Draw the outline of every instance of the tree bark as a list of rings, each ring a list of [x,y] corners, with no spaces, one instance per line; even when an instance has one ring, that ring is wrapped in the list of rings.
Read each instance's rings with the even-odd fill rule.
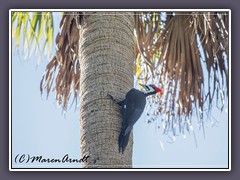
[[[81,76],[80,77],[80,120],[81,146],[82,156],[86,155],[90,156],[83,166],[85,168],[119,168],[132,167],[132,134],[124,154],[118,152],[118,138],[122,124],[120,108],[117,104],[113,103],[107,95],[110,94],[118,100],[122,100],[130,89],[133,88],[134,36],[133,32],[134,28],[134,20],[133,13],[129,12],[99,12],[93,13],[88,12],[82,19],[80,31],[80,38],[79,55]]]

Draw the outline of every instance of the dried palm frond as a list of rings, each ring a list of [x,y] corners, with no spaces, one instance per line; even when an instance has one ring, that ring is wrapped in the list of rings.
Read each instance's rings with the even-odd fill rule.
[[[55,86],[54,90],[56,91],[56,98],[59,104],[62,105],[65,110],[69,100],[71,88],[72,85],[72,89],[74,96],[74,100],[78,101],[77,100],[80,83],[80,66],[78,58],[79,36],[79,32],[78,27],[81,22],[81,13],[76,13],[70,12],[72,13],[65,12],[60,23],[60,31],[57,36],[56,39],[57,50],[56,54],[52,59],[47,66],[44,74],[41,81],[40,86],[41,94],[45,87],[48,95],[52,87],[53,81],[55,79]]]
[[[228,14],[224,12],[205,12],[201,13],[195,12],[169,12],[166,16],[166,20],[157,21],[153,21],[154,13],[148,13],[135,15],[136,31],[138,48],[140,53],[141,59],[137,59],[138,68],[145,63],[145,69],[150,66],[152,81],[157,81],[164,86],[165,92],[163,101],[159,111],[163,114],[167,114],[167,121],[172,125],[177,119],[179,123],[182,119],[189,120],[195,107],[197,115],[203,119],[204,104],[208,103],[210,109],[215,92],[222,95],[223,100],[228,93],[224,92],[225,86],[228,92],[228,18]],[[149,75],[149,71],[144,71],[139,73],[139,79],[146,82]],[[158,15],[160,20],[164,15]],[[208,72],[203,72],[205,68]]]

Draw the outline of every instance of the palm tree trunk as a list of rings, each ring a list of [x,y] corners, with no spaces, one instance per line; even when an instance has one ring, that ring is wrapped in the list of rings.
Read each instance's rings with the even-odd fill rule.
[[[133,87],[133,76],[134,44],[134,37],[133,33],[134,25],[133,13],[105,12],[99,12],[93,13],[87,12],[91,15],[85,15],[81,23],[79,53],[81,77],[80,80],[80,96],[81,100],[80,107],[80,120],[81,146],[82,156],[89,155],[88,161],[84,163],[83,168],[115,168],[132,167],[132,134],[124,154],[118,153],[118,138],[121,126],[121,119],[120,108],[107,97],[107,94],[111,94],[114,97],[119,100],[123,99],[128,91]]]

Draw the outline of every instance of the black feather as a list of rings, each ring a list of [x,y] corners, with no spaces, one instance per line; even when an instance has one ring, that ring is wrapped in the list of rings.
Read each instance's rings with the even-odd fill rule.
[[[120,101],[115,100],[111,95],[108,95],[111,99],[121,107],[122,111],[122,126],[121,131],[119,135],[118,141],[119,145],[119,152],[123,153],[128,143],[130,134],[133,127],[142,114],[144,110],[146,103],[146,97],[148,96],[156,93],[156,91],[153,85],[144,85],[144,89],[150,90],[149,86],[151,86],[154,91],[144,93],[134,88],[129,91],[126,95],[126,96],[124,100]]]

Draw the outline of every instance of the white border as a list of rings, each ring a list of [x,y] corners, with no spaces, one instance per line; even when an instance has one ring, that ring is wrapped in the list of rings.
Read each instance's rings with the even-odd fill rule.
[[[231,10],[229,9],[10,9],[9,12],[9,171],[231,171]],[[11,31],[12,29],[11,24],[12,26],[11,19],[12,19],[11,15],[13,11],[35,11],[40,12],[45,11],[50,11],[61,12],[66,11],[70,12],[79,11],[89,11],[112,12],[117,12],[115,11],[124,12],[128,12],[132,11],[137,12],[162,11],[168,12],[171,11],[181,11],[204,12],[209,11],[207,12],[219,11],[217,12],[228,11],[229,13],[229,94],[228,99],[229,97],[228,105],[229,103],[228,114],[229,118],[228,120],[229,124],[228,131],[229,155],[228,159],[229,161],[229,168],[227,169],[186,169],[170,169],[172,168],[166,169],[140,169],[136,168],[128,169],[87,169],[83,168],[75,169],[58,169],[54,168],[50,169],[20,169],[14,168],[13,170],[11,166],[12,164],[12,160],[11,151],[12,146],[11,144],[12,134],[11,129],[12,131],[12,123],[11,125],[12,116],[11,111],[12,111],[11,107],[12,103],[11,80],[11,74],[12,74],[11,70],[12,52],[11,53],[12,47],[12,38]]]
[[[46,12],[53,11],[58,12],[56,11],[63,12],[65,11],[70,12],[83,11],[88,12],[92,11],[109,12],[131,12],[129,11],[136,12],[141,12],[158,11],[170,12],[173,11],[184,11],[201,12],[212,12],[216,11],[221,12],[226,11],[231,12],[231,10],[229,9],[11,9],[9,10],[10,12],[15,11],[26,11],[30,12],[32,11],[41,12],[45,11]]]
[[[228,104],[229,106],[228,110],[229,120],[228,118],[229,126],[228,128],[229,132],[228,134],[229,136],[228,140],[229,144],[229,150],[228,148],[229,154],[229,171],[231,171],[231,126],[232,128],[231,123],[231,119],[232,121],[231,116],[231,71],[232,73],[231,68],[231,28],[232,30],[231,25],[231,11],[229,8],[229,94],[228,96],[229,100]]]
[[[11,23],[12,25],[11,21],[12,17],[11,16],[11,10],[9,10],[9,170],[12,171],[14,170],[12,168],[11,170],[12,158],[11,154],[12,152],[12,141],[11,143],[12,135],[12,122],[11,124],[12,118],[11,112],[12,110],[12,96],[11,83],[12,85],[11,77],[12,71],[11,73],[12,56],[12,32],[11,32],[12,30]]]

